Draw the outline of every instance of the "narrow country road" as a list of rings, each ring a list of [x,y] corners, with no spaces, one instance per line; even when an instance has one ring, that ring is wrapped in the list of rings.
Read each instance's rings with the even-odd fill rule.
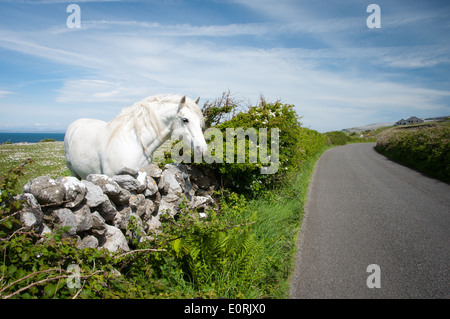
[[[367,144],[352,144],[329,149],[318,161],[311,182],[299,239],[295,273],[291,281],[291,298],[450,298],[450,185],[438,181],[391,161],[374,150],[375,143]],[[369,288],[367,282],[369,277],[369,284],[380,283],[380,288]],[[379,270],[366,269],[371,264],[379,265]]]

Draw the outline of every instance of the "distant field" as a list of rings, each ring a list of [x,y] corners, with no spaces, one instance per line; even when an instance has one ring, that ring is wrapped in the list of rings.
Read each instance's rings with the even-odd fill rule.
[[[16,191],[21,192],[24,185],[30,180],[39,176],[46,175],[52,178],[56,178],[60,176],[70,176],[70,173],[65,164],[64,151],[64,142],[41,142],[39,143],[0,144],[0,174],[7,172],[11,169],[18,166],[28,158],[32,158],[34,163],[26,166],[25,175],[20,178],[17,186]],[[154,162],[158,162],[164,158],[164,151],[170,149],[171,142],[167,141],[154,153]]]
[[[48,142],[46,143],[20,144],[0,144],[0,173],[6,172],[19,165],[28,158],[32,158],[34,163],[27,165],[25,175],[20,178],[16,190],[20,192],[25,183],[34,178],[43,175],[47,175],[53,178],[60,176],[68,176],[70,174],[65,164],[64,155],[64,142]]]

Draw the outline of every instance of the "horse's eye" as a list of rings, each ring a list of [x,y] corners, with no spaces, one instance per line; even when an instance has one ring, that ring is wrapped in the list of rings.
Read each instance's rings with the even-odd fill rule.
[[[183,123],[187,123],[185,124],[189,123],[189,120],[187,118],[184,118],[182,119]]]

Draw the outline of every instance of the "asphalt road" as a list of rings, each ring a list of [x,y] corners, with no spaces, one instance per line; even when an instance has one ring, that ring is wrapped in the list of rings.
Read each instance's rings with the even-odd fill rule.
[[[429,178],[415,171],[391,161],[374,150],[375,143],[367,144],[351,144],[330,149],[319,159],[311,181],[299,239],[295,273],[291,281],[291,298],[450,298],[450,185]],[[367,271],[367,267],[373,264],[378,265],[380,269]],[[368,288],[367,281],[371,284],[380,284],[380,288]]]

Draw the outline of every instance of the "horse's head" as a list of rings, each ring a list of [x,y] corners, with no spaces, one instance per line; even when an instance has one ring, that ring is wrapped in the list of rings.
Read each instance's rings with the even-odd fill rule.
[[[207,150],[207,145],[203,134],[204,124],[203,115],[197,104],[199,100],[199,97],[194,101],[184,96],[180,101],[177,115],[173,124],[173,135],[177,137],[183,136],[184,140],[189,143],[194,152],[198,153],[205,154]]]

